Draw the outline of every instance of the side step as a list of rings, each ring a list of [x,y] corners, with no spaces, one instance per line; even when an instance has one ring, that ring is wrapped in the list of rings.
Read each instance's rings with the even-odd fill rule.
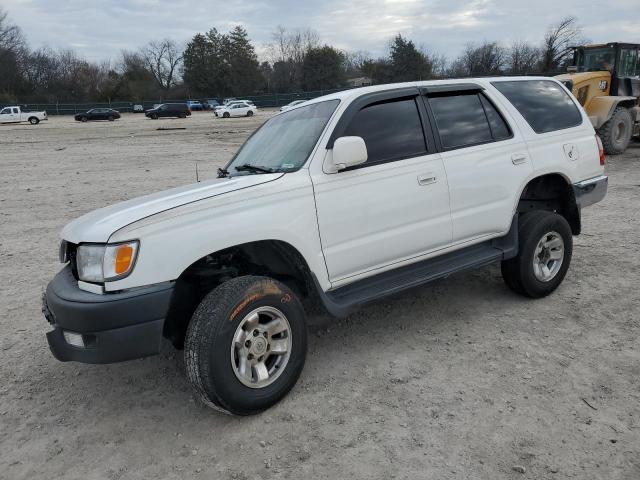
[[[474,245],[439,256],[372,276],[337,289],[326,292],[319,289],[319,293],[322,301],[329,313],[337,317],[343,317],[367,303],[429,282],[457,272],[479,267],[498,261],[514,257],[517,253],[518,248],[517,227],[517,217],[515,217],[510,230],[506,236],[493,240]]]

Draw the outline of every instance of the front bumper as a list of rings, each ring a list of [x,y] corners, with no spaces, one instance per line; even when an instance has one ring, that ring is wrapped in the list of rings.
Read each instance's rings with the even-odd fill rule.
[[[164,321],[168,311],[173,291],[174,284],[169,282],[117,293],[96,294],[80,290],[68,265],[54,277],[47,287],[43,300],[43,313],[54,329],[47,333],[48,342],[54,357],[61,361],[76,361],[84,363],[111,363],[149,356],[159,352]],[[84,347],[75,346],[67,342],[64,335],[65,331],[82,335]]]
[[[583,208],[594,204],[601,201],[606,195],[608,187],[608,177],[604,175],[596,177],[573,184],[573,189],[576,201],[579,208]]]

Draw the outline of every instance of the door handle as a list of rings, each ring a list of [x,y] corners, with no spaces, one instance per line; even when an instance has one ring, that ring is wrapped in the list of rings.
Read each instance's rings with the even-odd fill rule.
[[[514,165],[525,163],[527,159],[527,155],[525,154],[513,154],[511,158]]]
[[[417,177],[418,183],[419,185],[423,186],[435,183],[437,182],[437,178],[434,174],[430,173],[426,174],[420,175]]]

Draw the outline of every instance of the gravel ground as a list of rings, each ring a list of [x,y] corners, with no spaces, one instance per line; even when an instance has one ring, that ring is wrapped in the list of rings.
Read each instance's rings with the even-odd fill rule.
[[[609,194],[603,202],[583,212],[584,234],[576,238],[572,266],[561,288],[549,298],[533,301],[518,297],[504,286],[497,266],[454,276],[370,306],[342,321],[321,317],[310,318],[310,352],[299,384],[279,405],[256,417],[238,418],[217,413],[195,403],[183,372],[182,355],[167,344],[160,356],[114,365],[88,365],[58,362],[50,355],[44,334],[49,328],[40,311],[40,296],[57,269],[58,233],[65,223],[90,210],[128,198],[194,181],[196,161],[201,179],[212,176],[269,113],[263,112],[253,119],[215,119],[205,112],[184,120],[148,120],[139,115],[124,115],[120,121],[80,124],[67,117],[53,118],[39,125],[0,126],[0,366],[0,479],[162,479],[391,478],[484,479],[640,479],[640,292],[639,222],[640,218],[640,143],[634,143],[626,155],[608,158]],[[159,127],[186,129],[158,131]]]

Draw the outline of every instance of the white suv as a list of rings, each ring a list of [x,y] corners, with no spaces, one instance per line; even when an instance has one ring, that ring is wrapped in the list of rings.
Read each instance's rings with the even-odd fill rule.
[[[158,193],[94,211],[68,224],[62,232],[61,261],[66,265],[47,287],[42,310],[54,329],[47,334],[51,350],[58,360],[102,363],[121,361],[156,354],[163,336],[184,352],[188,377],[199,397],[207,404],[237,414],[252,414],[273,405],[293,387],[304,365],[307,344],[306,313],[319,306],[340,317],[367,302],[469,268],[500,261],[506,285],[519,294],[535,298],[551,294],[563,280],[572,257],[572,237],[581,231],[581,209],[602,199],[607,191],[603,151],[587,116],[571,94],[556,79],[528,77],[440,81],[374,86],[328,95],[271,118],[249,138],[215,180]]]

